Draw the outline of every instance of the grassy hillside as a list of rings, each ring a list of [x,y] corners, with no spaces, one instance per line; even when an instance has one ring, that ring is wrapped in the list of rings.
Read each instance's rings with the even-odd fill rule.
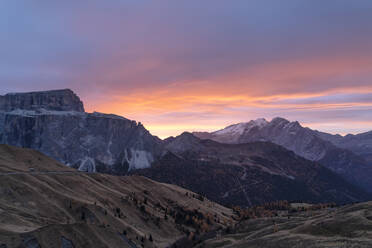
[[[199,235],[217,228],[225,227],[232,222],[232,210],[219,205],[182,188],[173,185],[158,183],[144,177],[138,176],[119,177],[101,174],[88,174],[77,172],[62,165],[38,152],[30,150],[1,145],[0,150],[0,247],[57,247],[122,247],[166,247],[184,236]],[[9,174],[13,171],[19,173]],[[31,172],[29,168],[35,168]]]
[[[228,233],[223,233],[219,237],[207,240],[198,246],[200,248],[218,247],[251,248],[258,248],[262,247],[269,248],[281,248],[296,247],[331,248],[347,247],[364,248],[371,247],[372,243],[372,202],[363,203],[345,206],[338,209],[330,208],[320,210],[310,211],[310,210],[296,213],[286,214],[281,217],[261,218],[246,220],[241,222],[233,229]]]
[[[33,168],[36,171],[77,171],[60,163],[51,158],[46,156],[38,151],[32,150],[33,149],[22,148],[0,144],[0,173],[5,172],[26,172]]]

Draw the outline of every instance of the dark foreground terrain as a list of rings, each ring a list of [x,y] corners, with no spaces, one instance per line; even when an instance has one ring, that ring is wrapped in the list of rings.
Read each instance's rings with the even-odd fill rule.
[[[310,211],[305,211],[289,214],[290,218],[287,213],[280,217],[264,218],[252,219],[243,221],[231,230],[229,234],[223,233],[198,245],[199,248],[206,247],[263,248],[286,248],[290,247],[297,248],[309,247],[316,248],[327,248],[331,247],[336,248],[363,248],[372,247],[372,202],[362,203],[344,206],[336,209],[332,208]]]
[[[102,174],[80,172],[65,166],[42,154],[33,150],[0,145],[0,248],[37,248],[46,247],[50,248],[109,247],[170,247],[174,248],[203,247],[276,247],[356,247],[372,247],[372,202],[361,203],[335,208],[333,203],[312,205],[308,204],[291,204],[286,201],[266,204],[258,207],[229,209],[211,201],[202,196],[174,185],[159,183],[140,176],[114,176]]]
[[[158,183],[144,177],[136,176],[129,176],[121,177],[102,174],[88,173],[81,172],[63,165],[52,159],[34,150],[18,148],[0,144],[0,248],[7,248],[58,248],[85,247],[93,248],[108,247],[112,248],[119,247],[169,247],[177,240],[190,236],[197,237],[213,230],[226,227],[234,223],[232,210],[217,204],[192,192],[173,185]]]

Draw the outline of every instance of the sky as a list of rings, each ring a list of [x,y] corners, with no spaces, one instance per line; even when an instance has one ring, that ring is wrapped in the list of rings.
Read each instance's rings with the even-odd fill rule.
[[[269,120],[277,116],[299,121],[305,126],[332,133],[357,133],[372,130],[372,1],[368,0],[203,0],[66,0],[62,1],[54,0],[1,0],[0,5],[0,93],[33,91],[69,88],[76,92],[84,102],[86,110],[117,114],[141,122],[153,134],[163,138],[187,131],[212,131],[237,122],[244,122],[263,117]]]

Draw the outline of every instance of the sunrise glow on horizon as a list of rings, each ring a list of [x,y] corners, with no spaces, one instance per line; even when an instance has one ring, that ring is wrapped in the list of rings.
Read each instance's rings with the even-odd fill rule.
[[[45,1],[37,5],[24,0],[22,5],[15,1],[5,0],[0,9],[0,76],[1,86],[0,93],[33,91],[69,88],[75,91],[83,101],[88,112],[96,111],[116,114],[143,123],[151,133],[162,138],[178,135],[184,131],[214,131],[231,124],[259,118],[271,119],[278,116],[299,122],[304,126],[323,131],[342,134],[372,131],[372,1],[319,1],[273,1],[229,1],[217,0],[193,1],[93,0],[87,4],[82,1]]]

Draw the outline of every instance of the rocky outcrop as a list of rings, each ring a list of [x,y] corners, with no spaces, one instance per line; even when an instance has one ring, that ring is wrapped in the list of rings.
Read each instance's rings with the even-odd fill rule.
[[[80,99],[70,90],[59,90],[57,91],[39,92],[5,95],[2,99],[0,114],[0,143],[35,149],[40,151],[66,164],[84,171],[94,172],[98,171],[119,174],[124,174],[131,169],[149,167],[161,152],[161,141],[149,133],[142,124],[116,115],[96,113],[86,113]]]
[[[38,241],[35,237],[27,235],[26,236],[23,240],[23,247],[26,248],[41,248],[41,247]]]
[[[73,242],[70,240],[62,236],[61,239],[61,244],[62,242],[61,247],[62,248],[74,248]]]
[[[53,111],[71,111],[84,112],[84,107],[78,96],[74,94],[74,92],[68,89],[63,90],[56,90],[39,92],[19,93],[10,93],[0,97],[0,110],[8,112],[19,109],[22,110],[38,110],[43,109]]]

